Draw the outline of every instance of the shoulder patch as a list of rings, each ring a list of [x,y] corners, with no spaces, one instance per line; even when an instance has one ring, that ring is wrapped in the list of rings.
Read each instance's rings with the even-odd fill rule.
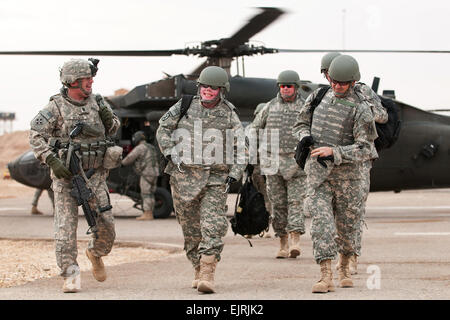
[[[169,117],[173,118],[179,116],[180,112],[180,110],[181,100],[176,103],[176,104],[171,107],[170,108],[160,119],[160,121],[164,121],[168,119]]]
[[[31,121],[30,125],[32,130],[39,131],[41,131],[49,122],[49,121],[53,116],[51,112],[47,110],[43,109],[45,110],[41,110]]]
[[[175,117],[179,115],[181,111],[180,112],[180,108],[175,105],[176,106],[171,107],[167,113],[172,117]]]

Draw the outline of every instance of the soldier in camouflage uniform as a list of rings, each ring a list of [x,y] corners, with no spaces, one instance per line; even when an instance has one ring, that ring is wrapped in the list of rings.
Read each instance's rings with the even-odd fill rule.
[[[157,181],[159,174],[159,165],[158,152],[154,146],[146,142],[146,137],[144,131],[137,131],[132,138],[132,143],[135,147],[133,149],[122,161],[122,165],[127,166],[132,164],[135,171],[140,177],[140,187],[142,200],[143,214],[135,219],[139,220],[153,220],[154,218],[153,214],[155,203],[155,198],[154,194],[157,187]]]
[[[90,168],[94,168],[95,172],[86,184],[92,189],[94,196],[89,202],[90,206],[98,212],[97,226],[98,231],[89,242],[86,253],[92,264],[93,275],[99,281],[103,281],[107,278],[101,257],[107,255],[111,250],[115,237],[115,231],[112,210],[101,212],[100,208],[108,208],[110,204],[108,188],[106,184],[108,170],[103,167],[103,160],[108,144],[106,140],[107,136],[114,135],[120,126],[119,120],[101,96],[92,94],[93,77],[96,75],[98,59],[89,59],[92,63],[82,59],[73,59],[64,63],[60,73],[60,79],[63,85],[60,93],[51,97],[49,102],[31,122],[30,139],[30,144],[37,159],[51,167],[52,188],[55,195],[55,208],[54,227],[57,264],[64,279],[63,292],[78,292],[81,288],[80,270],[77,261],[77,239],[76,235],[78,219],[78,206],[76,201],[70,194],[72,186],[71,180],[72,174],[68,169],[67,158],[69,143],[80,146],[78,153],[84,171]],[[69,142],[69,134],[79,122],[84,124],[81,132]]]
[[[304,100],[298,92],[300,81],[298,74],[290,69],[279,73],[277,83],[279,90],[278,96],[268,102],[250,126],[258,132],[261,129],[266,129],[266,134],[271,135],[273,130],[279,130],[279,166],[276,173],[267,175],[267,192],[272,208],[273,220],[272,224],[276,237],[280,237],[280,248],[275,258],[296,258],[300,253],[300,235],[305,234],[305,216],[303,210],[303,201],[305,194],[305,182],[306,176],[303,170],[299,168],[294,158],[295,148],[298,141],[292,134],[292,128],[304,104]],[[264,173],[265,161],[261,158],[261,168]],[[266,147],[261,144],[260,149]],[[273,149],[266,146],[268,150]]]
[[[373,161],[377,158],[377,152],[374,144],[372,144],[372,158],[364,162],[363,166],[363,170],[361,170],[361,177],[364,184],[364,190],[366,190],[366,194],[363,207],[361,205],[362,212],[360,222],[355,235],[355,254],[351,256],[349,266],[351,274],[357,274],[357,264],[358,258],[361,254],[361,238],[363,229],[365,213],[365,205],[370,189],[370,169],[371,171]],[[354,88],[355,93],[370,106],[375,122],[382,124],[388,122],[388,115],[387,111],[383,106],[379,97],[370,87],[360,82],[356,82]],[[334,58],[342,54],[335,52],[330,52],[323,56],[321,63],[321,72],[331,85],[331,80],[328,74],[329,67]],[[336,269],[339,269],[340,265],[340,259],[336,265]]]
[[[209,66],[202,71],[198,80],[198,95],[194,97],[185,116],[180,119],[181,99],[160,119],[156,136],[162,153],[169,161],[165,171],[170,176],[170,182],[176,216],[184,234],[184,249],[195,270],[195,276],[191,286],[204,293],[214,293],[214,275],[216,264],[220,259],[224,244],[222,239],[226,234],[228,226],[225,209],[227,197],[227,185],[239,179],[246,167],[246,150],[243,127],[233,105],[223,97],[224,90],[229,90],[228,75],[221,67]],[[179,156],[177,149],[182,143],[190,151],[183,150],[183,157]],[[237,150],[232,160],[224,154],[228,151]],[[183,141],[175,146],[176,134],[182,136]],[[211,138],[210,133],[216,133],[213,137],[215,149],[211,151]],[[228,139],[231,133],[232,139]]]
[[[334,291],[331,267],[331,262],[339,251],[341,262],[339,270],[339,286],[352,288],[353,284],[348,267],[350,257],[356,252],[354,240],[367,192],[362,173],[364,169],[364,162],[374,157],[372,146],[377,134],[370,105],[354,92],[354,83],[360,79],[359,67],[355,59],[346,55],[341,55],[332,61],[329,71],[332,87],[325,95],[312,115],[310,106],[319,90],[314,91],[308,98],[293,129],[295,134],[300,140],[307,139],[313,141],[312,149],[305,166],[307,177],[307,193],[304,206],[310,213],[312,218],[311,233],[313,244],[313,252],[316,262],[320,264],[321,278],[312,288],[312,293]],[[318,162],[319,156],[324,161],[325,166]]]
[[[44,214],[40,211],[37,208],[40,196],[41,196],[44,189],[36,189],[32,201],[32,205],[31,214],[34,215],[41,215]],[[46,190],[48,191],[47,192],[52,205],[52,211],[54,215],[54,194],[52,189],[50,188]]]

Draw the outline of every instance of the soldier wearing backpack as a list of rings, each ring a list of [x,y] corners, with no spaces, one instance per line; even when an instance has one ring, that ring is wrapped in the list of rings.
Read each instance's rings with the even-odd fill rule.
[[[311,104],[315,99],[320,89],[315,91],[308,97],[295,125],[293,131],[300,141],[308,140],[311,144],[310,154],[306,161],[305,170],[307,177],[307,193],[304,206],[310,213],[312,218],[311,231],[314,258],[320,266],[321,278],[312,288],[312,293],[325,293],[334,290],[331,262],[339,252],[341,263],[338,274],[339,287],[354,287],[348,267],[350,257],[356,253],[354,242],[356,230],[358,226],[367,193],[366,180],[363,176],[365,162],[374,158],[374,151],[372,147],[377,136],[373,115],[369,104],[360,96],[355,93],[354,87],[360,76],[358,63],[351,56],[341,55],[332,60],[329,70],[332,90],[328,90],[314,110],[311,110]]]
[[[227,197],[227,189],[232,182],[239,180],[247,165],[244,129],[233,105],[224,98],[224,93],[230,89],[227,73],[221,67],[209,66],[202,71],[198,80],[198,95],[194,96],[186,108],[182,108],[184,98],[172,106],[160,120],[156,135],[162,154],[169,160],[164,172],[170,175],[170,182],[175,212],[184,236],[184,246],[187,257],[195,269],[192,287],[203,293],[213,293],[215,268],[220,259],[224,244],[222,238],[227,234],[228,224],[225,208]],[[221,134],[213,140],[216,144],[215,153],[211,160],[211,137],[207,134]],[[237,150],[231,164],[227,162],[226,149]],[[229,141],[226,133],[231,133],[236,138]],[[180,143],[171,139],[178,135],[182,138]],[[183,154],[178,153],[177,147],[183,147]],[[217,158],[223,150],[223,160]]]
[[[361,239],[365,213],[365,205],[370,189],[370,171],[372,167],[372,164],[377,155],[375,144],[371,146],[373,158],[364,162],[364,166],[360,173],[364,183],[364,189],[366,193],[363,206],[361,206],[362,213],[360,223],[357,227],[357,231],[355,235],[356,250],[355,254],[351,257],[349,266],[351,274],[357,274],[357,262],[358,258],[361,254]],[[354,88],[355,93],[370,105],[373,116],[376,123],[383,124],[388,121],[388,114],[386,109],[382,104],[380,99],[376,93],[368,86],[360,82],[356,82]],[[328,74],[329,67],[333,59],[341,55],[339,52],[330,52],[323,56],[321,63],[321,72],[331,85],[331,79]],[[336,268],[338,270],[340,266],[340,261],[339,259]]]
[[[292,128],[304,104],[304,100],[298,92],[300,81],[299,75],[295,71],[287,70],[280,73],[277,80],[279,91],[278,95],[270,101],[266,105],[257,115],[250,126],[257,132],[261,129],[266,129],[268,146],[260,145],[259,149],[267,148],[268,153],[272,152],[272,134],[279,133],[279,148],[275,157],[279,159],[277,172],[265,173],[267,165],[261,157],[261,172],[266,175],[267,192],[272,208],[273,219],[272,224],[276,237],[280,237],[280,248],[275,258],[295,258],[300,255],[300,236],[305,233],[305,217],[303,211],[303,200],[305,193],[305,173],[297,165],[294,159],[294,151],[297,141],[292,134]]]

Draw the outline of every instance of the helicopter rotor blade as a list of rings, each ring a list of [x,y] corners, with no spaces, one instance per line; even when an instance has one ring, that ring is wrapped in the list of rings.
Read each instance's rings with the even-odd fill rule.
[[[265,28],[280,17],[280,16],[286,12],[278,8],[268,7],[260,7],[263,11],[259,14],[250,19],[249,22],[240,29],[232,36],[230,38],[226,38],[218,47],[216,51],[220,51],[222,49],[227,49],[229,50],[237,47],[249,41],[250,38]]]
[[[72,51],[0,51],[0,55],[63,55],[82,56],[86,55],[93,56],[160,56],[183,55],[189,55],[185,49],[177,49],[175,50],[94,50]]]
[[[329,52],[352,53],[440,53],[444,54],[446,53],[450,53],[450,50],[370,50],[372,49],[364,50],[347,50],[325,49],[274,49],[281,53],[308,53],[325,52]]]

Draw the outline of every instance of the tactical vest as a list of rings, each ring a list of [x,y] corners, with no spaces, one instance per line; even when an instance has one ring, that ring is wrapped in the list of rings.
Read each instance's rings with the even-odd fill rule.
[[[191,159],[190,163],[183,161],[184,165],[195,167],[202,167],[210,165],[212,169],[216,169],[220,171],[228,170],[226,152],[228,143],[228,152],[233,151],[233,141],[227,135],[227,129],[232,129],[232,112],[234,112],[227,103],[223,101],[213,108],[209,109],[202,106],[198,97],[194,97],[185,117],[180,119],[177,130],[184,129],[189,133],[191,145],[190,154],[186,156]],[[220,159],[220,156],[216,156],[215,152],[222,152],[222,159],[215,162],[216,159]],[[186,137],[183,133],[183,142]],[[215,138],[220,136],[221,141]],[[180,157],[184,156],[181,152]]]
[[[99,115],[99,107],[93,94],[89,96],[86,104],[78,106],[71,103],[63,98],[61,94],[57,94],[50,99],[57,107],[59,112],[58,119],[60,126],[60,132],[59,132],[61,147],[58,153],[61,160],[65,163],[67,157],[67,153],[69,149],[69,134],[76,126],[80,122],[84,123],[83,130],[70,142],[76,146],[80,146],[80,150],[77,151],[82,163],[83,171],[92,168],[96,169],[102,165],[104,156],[107,148],[114,145],[113,142],[106,140],[105,133],[105,128]]]
[[[312,120],[311,131],[311,135],[314,140],[314,148],[325,146],[329,147],[350,145],[354,143],[353,130],[354,122],[357,110],[357,105],[361,102],[356,95],[352,94],[344,99],[338,98],[334,95],[333,91],[329,90],[320,103],[315,109]],[[329,178],[344,179],[353,179],[354,177],[359,177],[358,173],[360,165],[359,163],[345,163],[334,167]]]
[[[279,154],[288,153],[293,153],[298,142],[296,138],[292,134],[292,129],[296,121],[304,102],[300,96],[300,95],[292,102],[284,102],[278,93],[278,96],[269,102],[268,116],[266,122],[267,143],[268,145],[267,150],[271,152],[271,129],[278,129],[279,139]]]

